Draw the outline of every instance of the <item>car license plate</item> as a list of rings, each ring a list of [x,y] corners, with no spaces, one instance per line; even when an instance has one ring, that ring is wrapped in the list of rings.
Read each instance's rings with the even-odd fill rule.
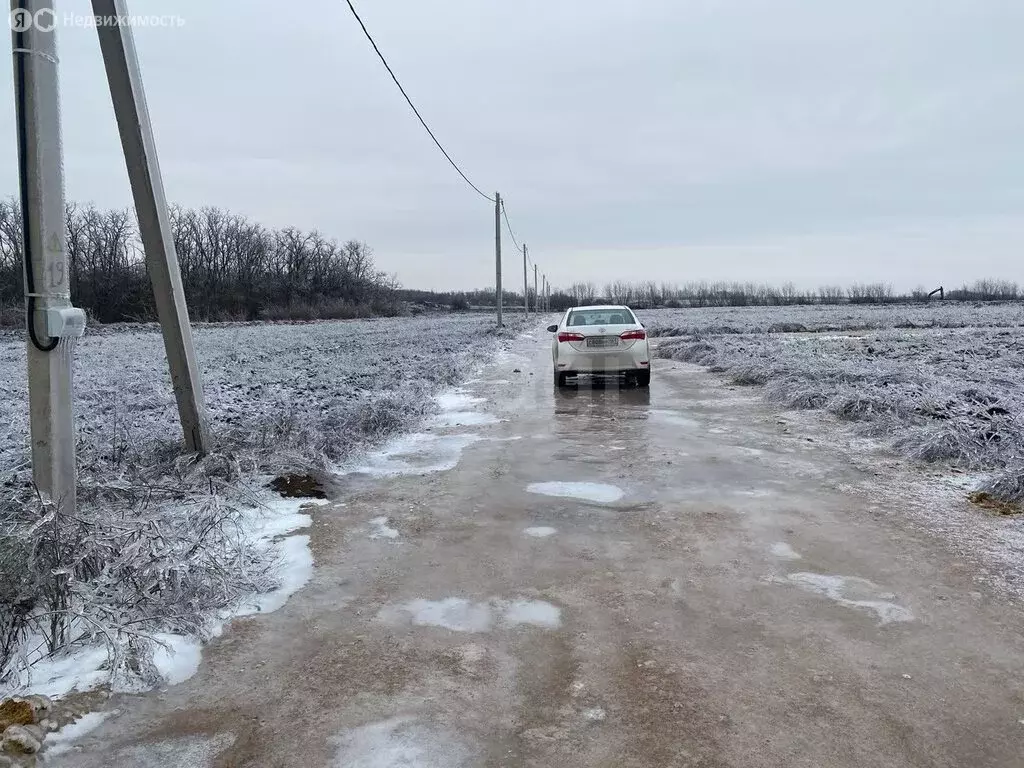
[[[587,339],[587,347],[600,347],[602,348],[617,346],[618,339],[612,337],[592,337]]]

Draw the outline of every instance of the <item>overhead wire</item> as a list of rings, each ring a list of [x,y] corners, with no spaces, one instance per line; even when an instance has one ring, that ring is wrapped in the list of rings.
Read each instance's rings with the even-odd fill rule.
[[[356,10],[351,0],[346,0],[349,8],[374,50],[415,115],[432,140],[448,161],[468,185],[480,195],[490,202],[495,202],[494,198],[485,193],[471,181],[442,145],[428,125],[414,104],[384,56]]]

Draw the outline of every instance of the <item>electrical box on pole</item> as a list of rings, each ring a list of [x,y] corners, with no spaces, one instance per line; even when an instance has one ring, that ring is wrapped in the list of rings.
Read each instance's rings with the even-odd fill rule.
[[[72,369],[74,340],[85,332],[85,312],[70,305],[70,273],[66,245],[64,184],[55,13],[51,0],[18,0],[12,3],[11,25],[19,170],[26,310],[28,386],[33,480],[40,494],[66,513],[73,514],[76,506],[76,479]]]
[[[207,423],[201,378],[195,354],[191,327],[175,249],[163,184],[131,26],[124,0],[91,0],[95,15],[106,20],[125,19],[125,23],[96,24],[100,45],[134,199],[138,222],[170,370],[171,379],[186,446],[191,452],[204,453],[208,450]]]
[[[496,309],[497,325],[500,329],[502,325],[502,306],[503,302],[502,291],[501,235],[501,200],[500,193],[495,192],[495,249],[496,271]]]

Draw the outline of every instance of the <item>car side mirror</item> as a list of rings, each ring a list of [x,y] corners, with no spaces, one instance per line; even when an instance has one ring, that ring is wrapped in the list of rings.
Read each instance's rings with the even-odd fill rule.
[[[558,328],[558,325],[551,325],[547,327],[547,331],[553,333],[557,332]]]

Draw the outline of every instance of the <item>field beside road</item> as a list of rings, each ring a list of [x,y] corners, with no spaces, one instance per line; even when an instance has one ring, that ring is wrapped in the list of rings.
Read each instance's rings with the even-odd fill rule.
[[[208,619],[287,585],[289,564],[309,557],[275,538],[302,522],[293,506],[272,520],[281,506],[266,485],[283,474],[310,492],[337,466],[350,462],[392,436],[412,429],[440,407],[435,398],[492,356],[512,332],[495,333],[492,317],[461,315],[301,324],[228,324],[196,327],[195,337],[214,442],[211,454],[199,461],[181,455],[181,434],[161,336],[157,327],[95,327],[76,345],[74,361],[77,448],[80,476],[78,513],[74,516],[37,498],[31,482],[24,340],[15,332],[0,336],[0,692],[41,675],[47,653],[105,648],[111,658],[99,657],[109,673],[127,687],[158,682],[164,672],[151,666],[154,632],[202,639],[217,629]]]
[[[879,443],[912,460],[971,473],[972,500],[995,512],[1015,513],[1024,496],[1024,304],[966,304],[946,303],[906,305],[713,308],[640,312],[652,335],[659,337],[658,353],[661,357],[702,364],[737,385],[761,387],[766,400],[789,409],[823,410],[850,424],[853,434]]]

